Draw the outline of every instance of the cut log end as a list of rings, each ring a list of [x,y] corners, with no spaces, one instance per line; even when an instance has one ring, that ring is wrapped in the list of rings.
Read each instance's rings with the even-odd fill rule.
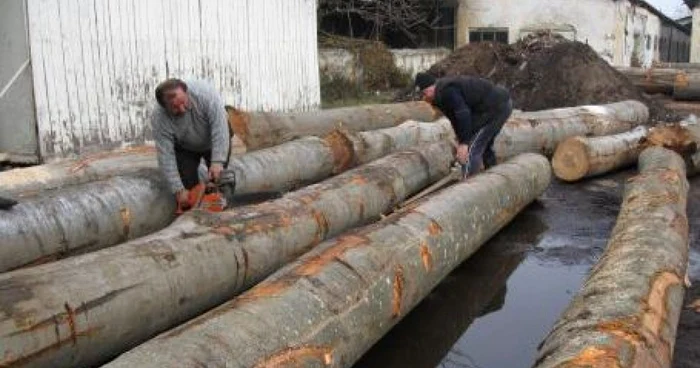
[[[243,111],[227,105],[225,108],[228,114],[228,122],[231,129],[235,135],[239,137],[242,142],[247,146],[249,143],[247,139],[249,134],[249,130],[248,125],[249,125],[250,117],[247,113]]]
[[[588,151],[588,147],[580,137],[572,137],[559,144],[552,160],[552,165],[554,173],[559,179],[570,182],[580,180],[588,174],[590,168],[590,164]]]

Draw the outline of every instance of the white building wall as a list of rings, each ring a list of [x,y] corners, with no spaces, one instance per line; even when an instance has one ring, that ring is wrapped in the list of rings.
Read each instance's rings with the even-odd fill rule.
[[[149,0],[127,1],[74,0],[68,1],[44,0],[29,0],[28,15],[40,148],[43,158],[61,157],[93,150],[146,141],[150,139],[150,112],[154,102],[153,91],[159,82],[169,77],[208,79],[221,91],[226,103],[243,109],[270,111],[293,111],[313,109],[320,105],[316,27],[316,0]]]
[[[636,31],[644,40],[648,34],[651,38],[652,47],[649,51],[644,47],[641,51],[641,61],[649,65],[654,59],[653,39],[660,35],[660,19],[643,8],[632,6],[629,1],[595,0],[502,0],[498,1],[488,0],[461,0],[458,14],[458,32],[457,39],[468,43],[470,29],[481,28],[498,28],[507,27],[509,31],[509,44],[514,42],[536,29],[549,29],[561,33],[568,38],[587,43],[610,63],[617,65],[629,65],[634,51],[634,36]]]

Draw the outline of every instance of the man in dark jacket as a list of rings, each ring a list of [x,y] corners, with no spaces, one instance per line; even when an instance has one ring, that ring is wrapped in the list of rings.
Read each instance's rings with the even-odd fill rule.
[[[450,120],[458,141],[458,145],[456,158],[459,163],[466,166],[466,175],[474,175],[483,167],[488,168],[496,164],[496,158],[493,148],[494,140],[512,113],[512,102],[509,92],[505,89],[483,78],[467,76],[446,77],[438,79],[427,73],[417,73],[415,84],[422,93],[425,100],[431,103],[440,110]]]

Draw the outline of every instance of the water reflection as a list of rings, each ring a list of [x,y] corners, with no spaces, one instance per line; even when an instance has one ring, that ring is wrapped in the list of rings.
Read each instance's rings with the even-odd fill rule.
[[[535,203],[524,213],[518,217],[517,225],[512,224],[508,226],[478,252],[444,279],[442,283],[365,355],[361,360],[356,363],[354,367],[437,367],[447,355],[452,361],[454,354],[459,355],[459,350],[452,348],[476,318],[501,310],[506,299],[508,278],[524,259],[529,249],[540,240],[541,234],[548,230],[540,216],[541,204]],[[468,357],[462,357],[455,364],[470,364]],[[468,368],[475,365],[460,365]]]

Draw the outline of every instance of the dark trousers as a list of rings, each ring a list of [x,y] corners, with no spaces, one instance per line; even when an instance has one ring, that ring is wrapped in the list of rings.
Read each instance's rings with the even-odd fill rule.
[[[179,174],[184,186],[188,190],[190,190],[200,182],[198,170],[202,157],[205,161],[207,168],[211,167],[211,150],[204,152],[195,152],[183,148],[177,144],[175,144],[175,155]],[[224,171],[228,171],[230,151],[230,141],[226,156],[226,160],[223,165]],[[233,131],[229,125],[229,140],[233,135]],[[227,181],[236,180],[234,179],[230,179]]]
[[[508,101],[488,112],[483,114],[477,118],[479,122],[483,127],[479,130],[470,143],[468,167],[467,168],[469,174],[472,175],[478,172],[483,164],[487,168],[496,164],[496,156],[493,147],[494,141],[496,137],[500,132],[504,124],[509,118],[513,111],[512,99]]]

